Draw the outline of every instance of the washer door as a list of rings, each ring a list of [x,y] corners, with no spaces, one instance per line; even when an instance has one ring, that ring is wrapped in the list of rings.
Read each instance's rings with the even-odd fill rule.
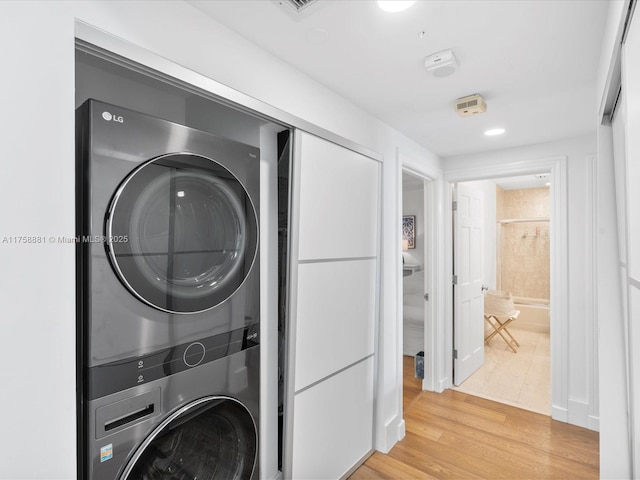
[[[167,479],[178,480],[238,480],[251,478],[257,459],[257,431],[252,417],[246,408],[236,400],[226,397],[207,397],[187,405],[175,412],[156,428],[135,453],[120,476],[120,480],[163,480]]]
[[[161,310],[174,313],[194,313],[209,309],[228,299],[241,285],[251,269],[257,251],[258,229],[256,214],[252,202],[242,184],[228,169],[211,159],[193,154],[180,153],[158,157],[142,165],[126,178],[114,196],[109,209],[106,224],[106,243],[110,259],[122,283],[141,300]]]

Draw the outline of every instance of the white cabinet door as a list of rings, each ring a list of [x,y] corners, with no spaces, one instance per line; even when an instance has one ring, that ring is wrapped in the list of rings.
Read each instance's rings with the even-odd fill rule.
[[[369,158],[309,134],[301,134],[298,146],[301,155],[299,187],[299,260],[305,260],[373,257],[377,255],[378,237],[378,219],[379,163]]]
[[[347,472],[372,449],[373,423],[373,356],[341,372],[314,387],[306,390],[296,396],[296,420],[294,424],[293,465],[291,478],[296,480],[339,479]]]
[[[296,392],[369,355],[374,354],[374,329],[375,311],[376,263],[375,259],[335,262],[306,263],[299,266],[297,322],[295,352],[296,364],[295,387]]]
[[[373,410],[376,319],[378,314],[380,185],[380,162],[303,132],[296,132],[294,140],[292,215],[290,230],[292,238],[291,259],[291,286],[288,393],[285,462],[284,478],[306,479],[340,478],[373,450]]]

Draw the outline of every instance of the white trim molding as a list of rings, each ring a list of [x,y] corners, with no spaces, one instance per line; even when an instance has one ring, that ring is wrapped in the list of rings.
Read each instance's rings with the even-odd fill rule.
[[[442,256],[442,237],[439,224],[437,220],[441,211],[439,190],[442,174],[439,170],[415,159],[397,149],[396,183],[397,189],[397,244],[395,250],[401,252],[400,240],[402,236],[402,174],[406,172],[424,180],[424,197],[426,201],[426,207],[424,212],[425,232],[428,247],[425,256],[425,291],[429,293],[430,299],[425,305],[426,318],[424,327],[425,367],[422,389],[432,391],[441,391],[439,378],[438,359],[443,346],[442,330],[438,328],[437,318],[441,318],[442,302],[443,295],[440,273],[443,267]],[[400,354],[402,352],[403,332],[403,281],[402,262],[399,254],[397,262],[396,276],[397,280],[397,303],[396,301],[398,346]],[[402,392],[402,359],[399,357],[399,391]]]
[[[403,439],[406,435],[405,422],[401,415],[397,415],[383,425],[382,431],[377,432],[377,440],[376,449],[386,454],[392,449],[395,444]]]
[[[445,218],[447,224],[445,228],[446,238],[445,242],[447,271],[452,271],[453,254],[452,221],[452,208],[450,200],[450,185],[458,182],[482,180],[511,176],[533,174],[547,172],[551,173],[551,213],[550,218],[551,254],[550,265],[551,287],[550,297],[551,331],[551,406],[552,418],[566,422],[569,417],[568,387],[569,359],[569,346],[568,325],[569,321],[568,302],[569,281],[568,276],[568,242],[567,219],[568,195],[567,172],[567,156],[563,155],[539,159],[525,160],[444,171],[444,176],[447,186],[442,193],[442,201],[446,203]],[[445,314],[442,327],[447,345],[440,359],[444,364],[447,371],[452,372],[452,348],[453,324],[452,289],[446,288]],[[450,380],[447,387],[452,385]]]
[[[586,313],[588,350],[592,351],[587,368],[589,385],[588,386],[589,398],[587,428],[592,430],[599,431],[599,418],[600,414],[599,395],[599,339],[598,330],[599,326],[597,317],[598,307],[598,280],[597,275],[598,255],[597,248],[598,226],[598,203],[597,194],[598,190],[597,177],[597,153],[586,156],[587,164],[587,211],[592,213],[587,218],[587,224],[584,229],[587,241],[587,253],[590,253],[591,260],[587,265],[587,278],[591,280],[586,283],[585,297],[588,301],[588,307]]]

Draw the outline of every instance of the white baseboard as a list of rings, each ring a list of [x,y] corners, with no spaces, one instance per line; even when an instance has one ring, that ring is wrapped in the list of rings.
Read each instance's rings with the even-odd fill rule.
[[[568,423],[579,426],[584,428],[588,428],[589,420],[589,406],[587,402],[569,399],[568,402]]]
[[[403,419],[398,423],[397,441],[401,441],[406,435],[406,427],[405,420]]]
[[[589,404],[583,401],[570,399],[568,402],[568,408],[563,408],[556,405],[552,405],[552,417],[553,419],[599,432],[599,417],[589,415]]]
[[[451,382],[449,378],[450,377],[445,377],[438,381],[436,393],[441,393],[446,389],[450,387],[451,387]]]
[[[567,423],[568,421],[568,410],[565,408],[554,405],[552,405],[551,410],[551,417],[555,420]]]
[[[599,417],[592,416],[588,416],[588,428],[591,430],[600,432],[599,431]]]
[[[397,416],[396,416],[385,424],[377,442],[376,449],[385,454],[389,452],[397,442],[403,439],[406,433],[405,430],[405,420]]]

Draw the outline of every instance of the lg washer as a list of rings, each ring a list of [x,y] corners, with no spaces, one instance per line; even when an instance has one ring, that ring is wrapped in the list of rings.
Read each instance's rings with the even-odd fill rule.
[[[259,233],[258,229],[260,169],[258,149],[185,126],[90,99],[77,110],[77,300],[79,432],[79,477],[88,480],[189,479],[258,479],[259,365]]]

